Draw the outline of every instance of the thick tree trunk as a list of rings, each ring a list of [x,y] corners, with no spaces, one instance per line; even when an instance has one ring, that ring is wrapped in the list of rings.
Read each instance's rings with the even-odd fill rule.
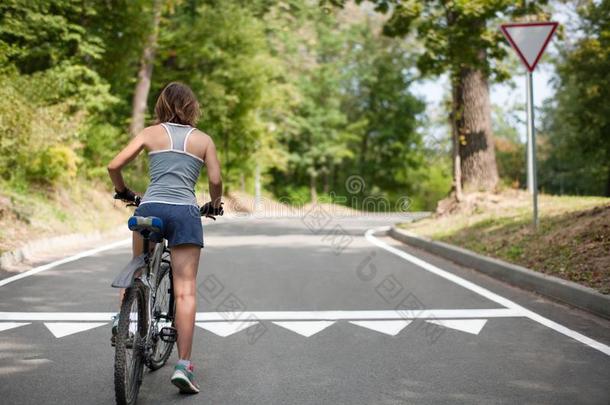
[[[481,70],[467,67],[462,67],[453,78],[453,103],[452,114],[454,145],[457,149],[457,155],[454,151],[454,162],[459,164],[459,171],[455,168],[453,173],[461,174],[461,184],[463,192],[482,191],[493,191],[497,186],[499,179],[496,162],[492,131],[489,89],[487,78]],[[459,190],[459,179],[456,179],[456,191]],[[485,57],[484,52],[481,57]]]
[[[162,1],[160,0],[155,0],[153,4],[153,24],[151,33],[148,37],[145,45],[140,63],[140,68],[138,72],[138,78],[133,98],[132,107],[132,117],[130,127],[130,133],[134,136],[140,132],[144,127],[145,115],[147,107],[147,100],[150,89],[154,60],[157,44]]]

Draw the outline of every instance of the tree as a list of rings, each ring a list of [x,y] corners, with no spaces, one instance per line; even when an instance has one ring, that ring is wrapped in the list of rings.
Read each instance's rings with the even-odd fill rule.
[[[610,0],[604,0],[600,2],[590,1],[583,2],[578,11],[582,19],[580,26],[583,34],[580,39],[561,54],[557,64],[558,78],[555,103],[548,106],[545,122],[543,151],[546,155],[543,165],[541,185],[552,191],[563,193],[593,194],[610,196],[610,105],[608,101],[610,97]]]
[[[162,8],[165,3],[161,0],[153,0],[152,9],[152,17],[151,28],[142,51],[142,55],[137,77],[138,77],[133,97],[132,108],[132,115],[130,127],[130,133],[134,136],[140,132],[144,127],[144,123],[147,104],[147,100],[150,89],[155,56],[157,45]]]
[[[343,107],[357,137],[357,171],[364,179],[371,189],[383,190],[385,193],[403,196],[414,190],[414,180],[412,175],[423,162],[421,135],[417,129],[420,122],[420,116],[424,111],[424,104],[409,91],[413,76],[412,72],[414,65],[413,56],[406,50],[414,45],[407,41],[382,36],[377,28],[381,24],[375,19],[368,18],[365,22],[353,26],[347,41],[349,54],[345,57],[344,100]]]
[[[77,160],[78,136],[88,120],[108,108],[116,99],[109,94],[109,87],[92,66],[103,54],[105,44],[95,32],[89,32],[87,23],[93,19],[97,11],[96,7],[87,7],[83,4],[65,0],[42,0],[37,2],[7,1],[0,3],[0,112],[0,178],[8,180],[18,178],[37,181],[45,178],[44,173],[61,172],[62,167],[72,172]]]
[[[380,12],[393,12],[384,29],[385,34],[392,36],[404,36],[414,31],[425,47],[418,60],[418,67],[423,74],[439,75],[446,72],[452,81],[452,107],[451,116],[454,157],[454,186],[458,199],[462,188],[467,192],[477,190],[493,190],[499,181],[492,132],[489,93],[489,79],[506,79],[507,74],[499,62],[506,56],[506,48],[499,46],[503,39],[495,22],[500,15],[504,18],[514,17],[537,11],[543,2],[531,2],[528,7],[524,1],[500,0],[460,1],[436,0],[413,0],[409,1],[387,0],[370,0]],[[345,0],[328,0],[323,2],[342,6]]]
[[[185,2],[175,8],[175,13],[168,21],[160,35],[158,53],[156,60],[156,79],[153,83],[153,92],[158,93],[163,85],[170,81],[183,81],[189,85],[198,97],[202,111],[199,126],[213,137],[220,150],[224,181],[229,187],[238,181],[238,172],[251,171],[255,153],[262,143],[261,138],[268,125],[261,117],[268,106],[265,96],[274,83],[275,62],[269,54],[263,25],[248,7],[235,0],[222,2],[206,1]]]

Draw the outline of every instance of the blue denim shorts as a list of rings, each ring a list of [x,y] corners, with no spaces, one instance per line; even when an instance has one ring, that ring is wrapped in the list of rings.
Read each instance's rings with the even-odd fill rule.
[[[135,210],[134,215],[147,217],[152,216],[160,218],[163,222],[164,228],[164,236],[168,241],[168,246],[171,247],[183,244],[194,244],[203,247],[203,231],[200,212],[198,207],[193,205],[180,205],[150,202],[142,204]],[[151,239],[158,241],[160,240],[161,235],[151,235]]]

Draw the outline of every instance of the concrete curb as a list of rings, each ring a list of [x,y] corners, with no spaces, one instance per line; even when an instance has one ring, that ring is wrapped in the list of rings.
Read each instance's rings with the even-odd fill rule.
[[[431,240],[392,226],[388,233],[389,236],[399,241],[442,257],[456,263],[476,270],[513,285],[577,307],[610,320],[610,296],[599,293],[595,290],[576,283],[541,273],[496,259],[480,255],[471,251],[445,243]]]
[[[47,238],[40,239],[29,242],[20,248],[13,251],[6,252],[0,255],[0,270],[10,271],[12,267],[17,266],[27,261],[34,261],[39,254],[45,255],[68,248],[73,248],[98,242],[110,237],[115,237],[124,233],[126,238],[129,234],[124,225],[103,232],[95,231],[88,233],[76,233]]]

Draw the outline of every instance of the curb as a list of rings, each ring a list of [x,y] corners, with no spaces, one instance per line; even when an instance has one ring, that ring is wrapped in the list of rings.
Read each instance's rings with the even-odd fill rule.
[[[424,238],[392,226],[387,234],[396,240],[439,256],[463,266],[468,267],[515,286],[522,288],[587,311],[610,320],[610,296],[602,294],[595,290],[576,283],[541,273],[496,259],[480,255],[471,251],[445,243]]]
[[[118,226],[114,229],[110,229],[105,231],[95,231],[88,233],[76,233],[47,238],[40,239],[29,242],[20,248],[0,254],[0,270],[9,271],[11,267],[19,265],[27,261],[35,260],[37,254],[49,254],[55,251],[98,242],[115,235],[125,233],[125,226]]]

